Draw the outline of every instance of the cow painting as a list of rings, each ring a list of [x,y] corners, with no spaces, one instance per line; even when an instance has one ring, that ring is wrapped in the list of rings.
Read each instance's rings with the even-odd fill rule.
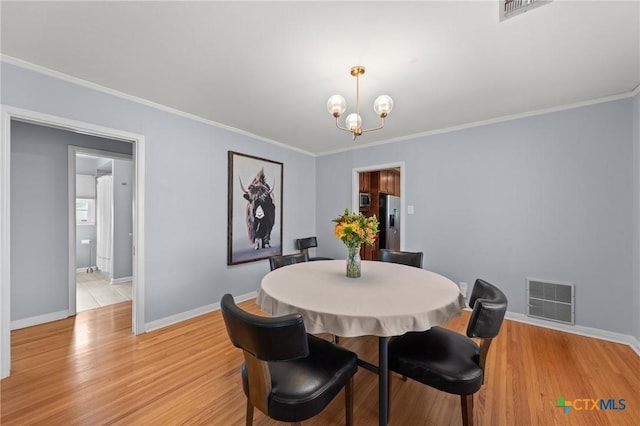
[[[274,225],[276,216],[275,205],[272,198],[272,194],[273,190],[266,181],[264,171],[262,167],[247,188],[245,188],[240,177],[240,186],[244,194],[243,197],[247,200],[246,215],[246,222],[249,241],[253,244],[255,250],[270,248],[271,231]]]

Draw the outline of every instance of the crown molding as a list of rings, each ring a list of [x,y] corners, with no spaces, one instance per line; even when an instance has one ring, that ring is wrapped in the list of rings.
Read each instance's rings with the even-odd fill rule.
[[[355,150],[370,148],[376,146],[399,142],[472,128],[546,114],[629,98],[640,94],[640,84],[628,92],[613,95],[580,102],[515,114],[448,127],[370,143],[317,153],[307,151],[233,127],[220,123],[161,104],[125,93],[60,72],[7,55],[1,53],[0,61],[84,87],[179,116],[245,136],[283,148],[313,157],[320,157]]]
[[[639,94],[640,92],[640,84],[631,91],[585,101],[537,110],[479,121],[464,124],[410,135],[356,146],[347,147],[342,149],[329,151],[316,154],[317,157],[377,146],[420,138],[440,134],[453,132],[471,128],[494,124],[530,117],[567,110],[629,98]]]
[[[93,90],[133,102],[185,118],[258,140],[286,149],[314,157],[316,154],[267,138],[230,126],[226,125],[158,103],[122,92],[76,77],[19,59],[5,54],[0,54],[0,61],[25,69],[77,85]]]

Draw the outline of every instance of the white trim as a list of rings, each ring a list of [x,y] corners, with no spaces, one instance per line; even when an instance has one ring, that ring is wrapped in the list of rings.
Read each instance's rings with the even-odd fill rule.
[[[76,258],[77,254],[76,245],[76,209],[75,205],[76,189],[76,158],[76,147],[68,145],[67,152],[68,205],[67,207],[68,231],[68,315],[71,316],[76,314],[76,303],[77,299],[76,290]],[[91,254],[88,261],[91,265]]]
[[[363,172],[383,170],[387,169],[400,168],[400,195],[401,199],[400,220],[401,228],[400,226],[401,239],[400,250],[405,250],[406,220],[406,195],[405,184],[406,166],[404,161],[389,163],[377,165],[373,165],[358,167],[352,169],[352,201],[351,208],[352,212],[359,212],[359,173]]]
[[[5,105],[1,105],[3,130],[0,141],[0,204],[0,319],[0,378],[7,377],[10,373],[10,243],[10,167],[11,119],[110,139],[120,140],[133,143],[134,183],[134,217],[133,230],[134,258],[133,267],[134,287],[132,297],[132,330],[134,334],[144,333],[144,247],[145,237],[144,233],[145,201],[145,136],[88,123]],[[75,266],[68,271],[75,271]]]
[[[327,151],[315,154],[316,157],[320,157],[355,150],[370,148],[376,146],[399,142],[440,134],[447,133],[493,124],[505,122],[567,110],[629,98],[634,96],[640,92],[640,85],[631,92],[613,95],[581,102],[553,107],[521,113],[494,118],[438,129],[380,141],[364,144],[354,145],[335,150]]]
[[[10,261],[10,119],[10,115],[3,111],[2,114],[2,134],[0,138],[0,325],[0,379],[7,377],[10,373]]]
[[[134,333],[138,334],[146,332],[144,315],[145,309],[145,238],[145,199],[146,193],[145,184],[145,157],[145,140],[143,135],[137,142],[133,154],[134,173],[132,186],[133,210],[133,245],[132,249],[133,259],[133,270],[132,313]]]
[[[112,278],[110,283],[113,285],[116,285],[128,282],[133,280],[133,277],[131,276],[127,277],[115,278]]]
[[[201,117],[170,107],[142,98],[125,93],[109,88],[72,76],[10,56],[3,54],[0,57],[3,62],[29,70],[64,81],[100,92],[124,99],[185,118],[206,124],[255,139],[290,150],[315,157],[317,155],[299,148],[295,147],[236,128]]]
[[[634,336],[584,326],[564,324],[551,321],[540,320],[535,318],[529,317],[524,314],[507,312],[505,318],[511,320],[531,325],[583,336],[628,345],[640,356],[640,342]]]
[[[50,313],[27,318],[19,320],[12,321],[10,325],[11,326],[11,330],[15,330],[38,325],[43,324],[50,322],[64,319],[70,316],[67,310],[55,312]]]
[[[77,285],[75,273],[80,269],[86,270],[86,268],[76,268],[77,251],[76,242],[76,227],[79,226],[76,222],[75,210],[76,192],[76,158],[78,154],[82,154],[111,159],[118,159],[132,161],[133,155],[79,146],[68,145],[68,180],[69,184],[68,191],[69,204],[68,209],[68,216],[69,242],[68,246],[69,256],[69,316],[77,314],[76,305],[76,301]],[[99,270],[95,264],[88,267],[94,266],[96,271]],[[114,258],[112,253],[111,260]],[[132,277],[128,279],[132,281]],[[89,259],[90,264],[92,259]]]
[[[183,321],[215,311],[220,309],[220,302],[207,305],[188,311],[183,312],[153,321],[146,324],[145,327],[148,332],[156,330],[179,323]],[[239,296],[235,296],[234,298],[236,302],[240,302],[252,299],[257,297],[257,292],[253,291]]]

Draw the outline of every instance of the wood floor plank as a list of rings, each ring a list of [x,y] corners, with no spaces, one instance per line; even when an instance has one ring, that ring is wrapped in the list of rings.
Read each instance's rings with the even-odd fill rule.
[[[0,384],[0,424],[5,425],[238,425],[244,424],[245,400],[240,381],[241,352],[230,344],[219,312],[214,312],[156,331],[137,336],[131,335],[131,302],[79,313],[77,317],[12,332],[12,375]],[[507,320],[490,350],[484,387],[476,396],[474,405],[476,425],[640,425],[640,357],[628,346],[533,326]],[[394,375],[392,381],[390,425],[461,425],[460,399]],[[355,377],[354,419],[356,426],[377,424],[377,376],[361,368]],[[567,413],[556,405],[559,396],[571,401],[586,399],[625,400],[625,410],[590,410],[574,408]],[[342,392],[323,413],[303,423],[307,425],[344,425],[344,396]],[[377,337],[342,338],[340,343],[368,361],[377,363]],[[468,316],[466,312],[446,326],[464,333]],[[254,425],[280,425],[256,411]],[[261,313],[253,300],[239,304],[250,312]]]

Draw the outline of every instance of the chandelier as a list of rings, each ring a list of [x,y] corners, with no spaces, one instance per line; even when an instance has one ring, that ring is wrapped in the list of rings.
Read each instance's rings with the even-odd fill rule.
[[[356,78],[356,112],[348,115],[344,121],[344,125],[340,125],[339,118],[346,110],[346,102],[344,97],[340,95],[334,95],[330,97],[327,103],[327,108],[330,114],[334,116],[336,120],[336,128],[351,132],[354,140],[359,136],[366,132],[383,129],[385,123],[385,119],[393,108],[393,100],[387,95],[378,96],[374,102],[373,108],[375,112],[381,119],[380,126],[367,129],[362,129],[362,120],[359,111],[359,77],[365,73],[365,66],[353,66],[350,71],[351,75]]]

